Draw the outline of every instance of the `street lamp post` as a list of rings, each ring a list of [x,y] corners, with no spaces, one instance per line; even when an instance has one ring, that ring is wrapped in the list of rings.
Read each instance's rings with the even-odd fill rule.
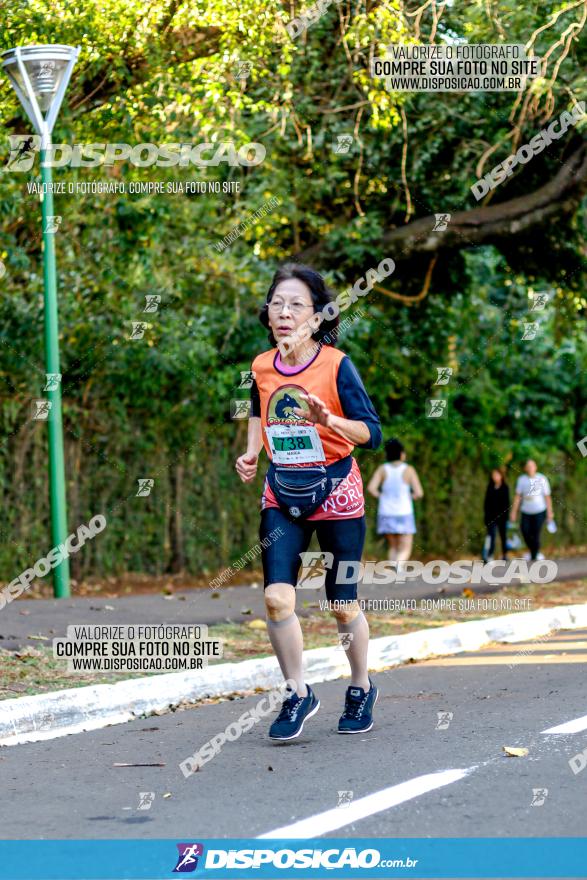
[[[66,497],[61,400],[61,380],[59,354],[57,288],[53,217],[52,169],[50,164],[51,150],[51,134],[75,63],[80,49],[62,45],[33,45],[25,47],[17,47],[2,53],[2,66],[9,77],[19,99],[40,139],[42,193],[41,197],[42,211],[44,286],[44,331],[47,380],[45,389],[49,400],[48,427],[49,453],[49,473],[52,547],[61,544],[67,539]],[[53,571],[54,595],[59,598],[69,597],[70,593],[68,557],[66,556]]]

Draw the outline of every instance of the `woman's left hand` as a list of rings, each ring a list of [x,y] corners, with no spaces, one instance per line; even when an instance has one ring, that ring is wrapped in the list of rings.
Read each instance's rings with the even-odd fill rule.
[[[293,409],[295,413],[316,424],[316,423],[326,427],[330,427],[333,415],[323,401],[315,395],[301,393],[299,396],[306,402],[308,409],[304,410],[297,408]]]

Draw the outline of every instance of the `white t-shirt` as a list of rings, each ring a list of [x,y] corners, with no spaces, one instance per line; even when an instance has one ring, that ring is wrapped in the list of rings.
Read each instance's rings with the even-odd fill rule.
[[[546,510],[546,506],[545,497],[551,495],[551,491],[548,479],[542,474],[538,472],[531,478],[527,475],[523,475],[518,478],[515,489],[516,493],[522,496],[521,507],[521,513],[532,514],[540,513]]]

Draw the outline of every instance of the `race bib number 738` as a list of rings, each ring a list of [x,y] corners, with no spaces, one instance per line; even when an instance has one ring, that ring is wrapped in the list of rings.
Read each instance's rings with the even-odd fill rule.
[[[323,447],[317,429],[313,426],[295,426],[276,425],[265,427],[271,453],[271,457],[274,463],[283,465],[292,464],[325,462],[325,457]]]

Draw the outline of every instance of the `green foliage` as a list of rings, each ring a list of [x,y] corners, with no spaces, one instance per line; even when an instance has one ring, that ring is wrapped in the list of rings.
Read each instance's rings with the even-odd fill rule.
[[[264,143],[267,158],[259,167],[141,168],[125,163],[103,168],[55,169],[55,180],[74,183],[94,180],[239,183],[237,194],[55,196],[55,211],[64,217],[57,241],[69,518],[72,527],[100,511],[109,513],[109,528],[75,563],[77,574],[128,570],[158,571],[181,564],[193,571],[218,570],[255,542],[261,475],[253,487],[240,485],[232,466],[244,447],[246,424],[230,420],[230,399],[246,396],[238,381],[267,338],[255,315],[277,264],[313,244],[324,246],[315,262],[337,291],[392,253],[382,242],[385,232],[419,216],[474,208],[469,189],[482,154],[495,144],[485,171],[510,153],[514,96],[507,93],[454,95],[392,94],[369,75],[369,59],[394,42],[429,41],[432,24],[429,9],[416,27],[412,4],[338,3],[294,42],[284,34],[290,6],[253,0],[216,0],[186,4],[117,0],[74,6],[58,0],[19,0],[3,10],[2,49],[33,42],[64,42],[82,49],[54,135],[55,143]],[[567,220],[545,225],[524,238],[505,233],[499,246],[473,248],[464,238],[454,252],[440,257],[427,297],[411,308],[375,290],[364,303],[365,317],[353,323],[340,342],[356,364],[383,420],[386,435],[402,436],[425,487],[418,539],[421,554],[479,549],[485,471],[495,462],[510,462],[515,472],[527,454],[537,455],[564,507],[565,540],[584,541],[587,505],[577,489],[586,469],[575,444],[587,431],[583,207]],[[47,547],[46,426],[30,419],[30,400],[41,396],[44,383],[42,273],[39,198],[26,190],[34,175],[3,172],[0,182],[0,257],[6,265],[0,296],[2,428],[0,479],[5,512],[0,571],[7,578]],[[551,22],[561,3],[516,4],[508,0],[488,16],[488,3],[446,5],[435,36],[464,35],[472,42],[524,43],[545,23],[534,48],[542,57],[574,20],[572,6]],[[585,92],[585,41],[572,40],[556,80],[535,82],[536,103],[520,121],[519,142],[524,144],[543,124],[550,95],[558,113]],[[511,178],[496,201],[525,194],[555,175],[562,158],[548,149]],[[8,135],[30,130],[5,78],[0,81],[0,152],[8,156]],[[415,261],[407,276],[387,279],[389,290],[409,296],[421,291],[427,261]],[[281,202],[221,252],[213,246],[274,196]],[[427,419],[427,399],[447,398],[447,419]],[[550,291],[546,310],[530,311],[529,292]],[[436,386],[436,367],[451,365],[455,373],[447,386]],[[345,133],[355,137],[348,154],[334,152],[333,143]],[[365,478],[383,456],[360,451]],[[137,479],[155,479],[150,497],[136,497]],[[147,322],[144,339],[129,340],[132,322]],[[146,295],[162,296],[157,313],[144,313]],[[536,339],[523,341],[523,324],[538,322]],[[248,79],[235,76],[236,62],[251,62]],[[581,137],[580,125],[570,135],[569,147]],[[407,188],[401,170],[405,149]]]

